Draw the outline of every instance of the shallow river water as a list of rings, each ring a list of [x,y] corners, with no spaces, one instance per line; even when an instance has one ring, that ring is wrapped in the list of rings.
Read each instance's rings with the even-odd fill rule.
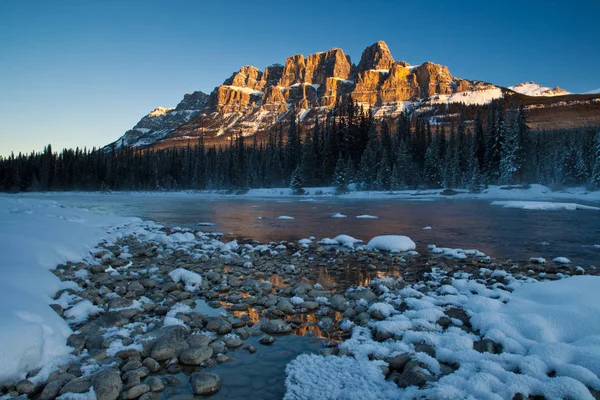
[[[549,259],[560,256],[567,257],[575,264],[584,266],[600,264],[600,237],[600,212],[589,210],[565,211],[542,211],[510,209],[490,205],[491,200],[454,200],[450,199],[425,201],[389,200],[358,200],[323,198],[269,199],[198,197],[181,197],[164,195],[116,194],[96,194],[74,195],[59,193],[27,196],[58,200],[62,204],[153,220],[166,225],[221,232],[227,236],[255,239],[262,242],[299,239],[314,236],[319,240],[325,237],[333,238],[339,234],[347,234],[366,241],[377,235],[398,234],[409,236],[416,242],[418,251],[424,252],[429,244],[446,247],[477,249],[491,256],[521,260],[539,256]],[[376,219],[357,219],[356,216],[365,214],[379,217]],[[277,216],[292,216],[294,220],[277,220]],[[342,213],[347,218],[331,218],[334,213]]]

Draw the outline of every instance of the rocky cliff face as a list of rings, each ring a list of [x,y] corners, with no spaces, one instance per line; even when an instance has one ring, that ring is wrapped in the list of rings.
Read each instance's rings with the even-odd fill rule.
[[[299,54],[287,58],[284,65],[273,65],[261,70],[252,66],[243,66],[209,95],[200,92],[188,93],[175,109],[157,109],[144,118],[131,130],[126,133],[116,144],[129,146],[174,145],[201,137],[209,141],[219,141],[238,134],[249,135],[279,130],[281,123],[293,115],[298,123],[308,128],[325,118],[328,111],[340,101],[349,98],[368,109],[378,118],[382,117],[395,118],[403,111],[415,112],[445,103],[485,104],[506,94],[507,90],[490,84],[453,77],[447,67],[429,62],[414,67],[403,61],[395,61],[387,45],[381,41],[366,48],[363,52],[358,66],[352,65],[350,57],[338,48],[305,56]]]

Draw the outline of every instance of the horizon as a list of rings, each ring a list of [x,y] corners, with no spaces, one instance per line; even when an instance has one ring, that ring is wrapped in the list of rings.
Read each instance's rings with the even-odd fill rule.
[[[437,2],[431,7],[382,1],[366,6],[357,2],[307,2],[302,9],[285,3],[276,9],[236,2],[229,5],[181,1],[167,8],[157,1],[147,2],[130,1],[90,4],[68,1],[50,4],[34,0],[25,4],[0,3],[0,55],[0,86],[1,156],[42,150],[49,143],[54,149],[102,146],[114,141],[156,107],[173,107],[188,93],[198,90],[209,93],[243,65],[252,65],[263,70],[266,65],[285,63],[285,58],[297,54],[307,55],[338,47],[357,64],[364,49],[379,40],[386,41],[395,60],[403,60],[415,65],[430,61],[447,66],[452,75],[471,80],[480,80],[506,87],[530,81],[549,87],[559,86],[572,93],[583,93],[600,88],[600,80],[594,68],[600,61],[600,54],[592,50],[600,29],[593,23],[599,4],[583,1],[573,3],[532,1],[525,5],[511,0],[501,8],[471,1]],[[314,5],[327,23],[309,18],[305,10]],[[531,16],[525,25],[515,14]]]

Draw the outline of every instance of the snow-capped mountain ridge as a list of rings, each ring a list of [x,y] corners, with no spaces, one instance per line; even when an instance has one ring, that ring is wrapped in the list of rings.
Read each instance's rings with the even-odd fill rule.
[[[175,109],[158,108],[140,120],[138,124],[114,143],[118,146],[144,147],[149,146],[166,147],[193,144],[201,137],[208,143],[221,143],[232,135],[240,134],[245,136],[279,131],[293,117],[303,129],[311,129],[317,122],[322,123],[331,109],[349,99],[368,110],[378,119],[395,119],[404,111],[419,115],[439,117],[447,112],[451,104],[482,105],[507,96],[524,95],[531,99],[570,95],[558,87],[553,89],[529,82],[506,88],[488,83],[454,77],[446,66],[428,62],[416,65],[394,60],[386,44],[380,41],[365,49],[357,66],[339,47],[305,56],[298,54],[288,57],[283,65],[274,64],[262,69],[246,65],[235,72],[209,95],[199,92],[186,95]]]
[[[532,81],[528,82],[521,83],[517,85],[508,87],[510,89],[518,93],[530,96],[558,96],[572,94],[564,90],[558,86],[554,88],[546,87],[539,85]]]

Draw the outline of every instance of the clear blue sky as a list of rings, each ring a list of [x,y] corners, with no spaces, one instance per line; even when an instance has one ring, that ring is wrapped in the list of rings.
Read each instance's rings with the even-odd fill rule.
[[[79,1],[71,0],[53,1],[1,0],[0,5],[0,155],[23,151],[39,150],[49,143],[56,149],[67,147],[100,146],[115,140],[156,106],[175,106],[185,93],[200,90],[210,92],[242,65],[264,66],[284,62],[286,57],[298,53],[307,54],[339,46],[357,63],[364,48],[380,39],[387,42],[394,57],[415,64],[428,60],[446,65],[455,76],[486,81],[505,86],[532,80],[546,86],[560,86],[569,91],[582,92],[600,88],[600,1],[371,1],[333,0],[313,1],[135,1],[125,0]]]

